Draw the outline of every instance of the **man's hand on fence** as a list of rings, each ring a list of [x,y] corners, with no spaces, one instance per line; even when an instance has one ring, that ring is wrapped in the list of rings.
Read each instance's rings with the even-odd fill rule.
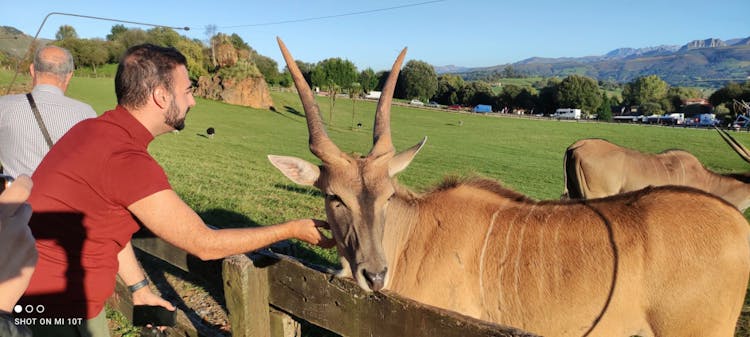
[[[175,308],[170,302],[165,300],[151,291],[149,287],[144,287],[133,292],[133,305],[150,305],[154,306],[156,305],[161,306],[171,311],[175,311]]]
[[[148,286],[146,286],[133,292],[133,305],[142,305],[161,306],[171,311],[177,310],[170,302],[165,300],[159,296],[153,293]],[[167,327],[161,327],[161,326],[156,329],[161,332],[165,331]],[[153,328],[149,325],[146,325],[148,329]]]

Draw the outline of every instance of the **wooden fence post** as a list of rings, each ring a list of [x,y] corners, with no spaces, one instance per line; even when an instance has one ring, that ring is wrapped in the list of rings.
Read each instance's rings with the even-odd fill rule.
[[[271,309],[270,313],[271,335],[273,337],[301,337],[301,324],[292,317],[282,312],[277,310]]]
[[[224,291],[231,329],[233,337],[270,337],[270,323],[268,298],[269,292],[267,271],[263,268],[255,268],[252,261],[245,255],[235,255],[224,259],[222,271],[224,283]]]

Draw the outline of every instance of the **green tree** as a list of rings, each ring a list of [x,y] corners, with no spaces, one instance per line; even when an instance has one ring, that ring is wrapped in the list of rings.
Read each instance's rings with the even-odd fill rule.
[[[597,111],[597,119],[607,121],[612,121],[612,112],[611,114],[612,103],[609,97],[606,92],[602,92],[602,99],[599,107]]]
[[[270,58],[256,53],[253,55],[252,60],[256,65],[264,77],[266,82],[271,85],[279,84],[281,78],[276,61]]]
[[[304,62],[299,60],[295,60],[295,62],[300,70],[300,71],[305,79],[309,86],[313,87],[312,78],[312,73],[315,68],[315,65],[311,63]],[[285,67],[285,72],[288,73],[288,68]],[[291,81],[291,77],[290,75],[290,79]]]
[[[347,87],[356,82],[358,74],[353,62],[339,58],[330,58],[320,62],[312,69],[311,78],[313,85],[324,88],[328,91],[330,103],[329,118],[329,125],[332,125],[332,116],[335,109],[336,98],[343,86]]]
[[[311,79],[313,84],[320,87],[330,87],[334,86],[343,87],[347,87],[352,83],[356,82],[358,75],[356,67],[351,61],[338,58],[329,58],[317,64],[312,71]]]
[[[559,105],[557,101],[557,95],[558,87],[562,79],[555,77],[552,78],[546,79],[538,83],[540,90],[538,96],[537,105],[536,109],[540,112],[548,115],[554,112]]]
[[[229,38],[230,41],[234,47],[238,50],[245,50],[252,51],[252,49],[240,36],[235,33],[233,33]]]
[[[601,103],[601,96],[597,81],[588,77],[577,75],[570,75],[561,81],[557,88],[557,100],[559,108],[580,108],[585,114],[590,114],[598,109]]]
[[[374,90],[379,90],[381,91],[384,86],[386,81],[390,74],[390,71],[378,71],[375,76],[376,76],[377,82],[376,89]],[[397,88],[399,84],[397,81]],[[395,97],[395,92],[394,95]]]
[[[491,87],[488,83],[481,81],[472,81],[463,86],[459,95],[461,102],[465,105],[490,104],[495,100],[494,94]]]
[[[51,44],[67,49],[71,54],[73,58],[74,66],[81,66],[80,54],[82,49],[81,45],[84,43],[83,40],[75,38],[65,38],[67,39],[57,40]]]
[[[148,35],[143,29],[133,28],[126,31],[119,35],[116,41],[121,44],[124,50],[133,46],[142,44],[148,42]]]
[[[293,84],[293,81],[290,73],[286,67],[283,72],[280,74],[278,82],[279,85],[286,88],[290,88]]]
[[[181,37],[177,32],[170,28],[164,27],[155,27],[147,31],[147,42],[153,44],[163,46],[171,47],[175,47],[178,43]]]
[[[497,97],[495,106],[498,111],[503,111],[506,107],[510,110],[519,106],[516,101],[517,96],[521,95],[522,89],[519,85],[507,84],[502,86],[502,90]]]
[[[177,42],[175,46],[187,59],[187,66],[189,74],[192,79],[197,79],[201,76],[209,74],[208,73],[206,66],[205,54],[203,52],[203,46],[200,41],[192,40],[182,36]]]
[[[109,58],[109,54],[103,40],[89,39],[82,39],[79,43],[75,52],[78,56],[78,64],[82,66],[90,66],[92,69],[95,76],[97,73],[97,67],[106,63]]]
[[[664,111],[661,105],[657,102],[653,102],[649,101],[642,104],[641,103],[641,108],[644,115],[659,115],[664,113]]]
[[[109,41],[116,41],[120,35],[127,31],[128,29],[122,24],[118,24],[111,27],[111,33],[106,36],[106,40]]]
[[[414,60],[410,60],[403,68],[401,72],[400,78],[403,85],[404,93],[404,98],[411,99],[419,99],[423,101],[427,101],[433,97],[437,91],[437,76],[433,66],[423,61]]]
[[[362,92],[368,93],[376,88],[378,81],[375,73],[372,68],[367,68],[359,73],[359,83],[361,87]]]
[[[58,30],[55,36],[57,41],[60,41],[68,39],[77,39],[78,37],[76,30],[71,26],[69,25],[61,25]]]
[[[445,74],[438,77],[438,84],[436,93],[434,97],[437,102],[444,105],[451,105],[460,103],[459,94],[464,86],[465,85],[464,81],[460,76],[451,74]]]
[[[520,107],[527,111],[532,111],[536,108],[538,93],[534,88],[523,87],[519,93],[515,98],[515,102],[516,106]]]
[[[656,75],[650,75],[648,76],[640,77],[629,83],[627,83],[623,89],[623,98],[626,104],[640,106],[650,112],[659,110],[664,111],[663,100],[667,98],[668,84]],[[652,104],[659,104],[660,108],[656,110]],[[648,108],[644,106],[647,103],[651,103]]]

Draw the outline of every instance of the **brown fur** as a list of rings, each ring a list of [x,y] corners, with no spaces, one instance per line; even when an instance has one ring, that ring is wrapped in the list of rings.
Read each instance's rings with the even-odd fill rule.
[[[481,179],[458,180],[451,178],[433,191],[423,194],[415,206],[391,204],[384,240],[392,277],[386,288],[405,296],[435,306],[457,311],[470,316],[517,327],[546,336],[732,336],[741,307],[750,273],[750,251],[748,226],[741,214],[726,202],[707,193],[687,187],[668,186],[651,188],[592,201],[535,201],[503,188],[493,181]],[[663,204],[694,205],[694,212],[680,213]]]

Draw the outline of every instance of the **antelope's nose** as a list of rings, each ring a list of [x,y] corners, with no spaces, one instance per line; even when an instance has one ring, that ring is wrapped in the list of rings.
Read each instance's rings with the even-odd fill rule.
[[[384,285],[385,277],[387,273],[387,268],[380,271],[375,273],[367,270],[363,270],[363,274],[366,281],[370,287],[374,291],[378,291],[382,289]]]

